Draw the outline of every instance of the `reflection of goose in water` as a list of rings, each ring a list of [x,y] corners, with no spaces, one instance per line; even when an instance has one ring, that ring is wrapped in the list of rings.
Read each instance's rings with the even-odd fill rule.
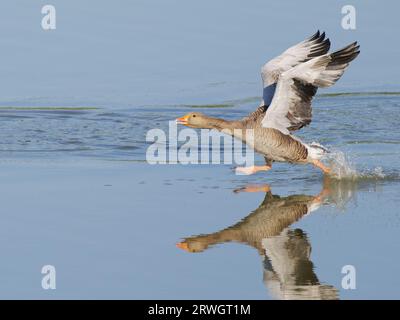
[[[262,242],[265,252],[269,255],[264,257],[264,282],[270,293],[274,298],[279,299],[338,299],[338,292],[333,286],[321,284],[315,272],[313,263],[310,259],[311,251],[311,245],[305,233],[300,229],[292,230],[286,227],[279,236],[263,239]]]
[[[264,266],[264,281],[272,296],[279,299],[338,299],[338,292],[333,286],[321,284],[315,274],[313,264],[310,258],[311,246],[306,234],[300,229],[290,230],[289,226],[307,214],[318,209],[321,205],[337,201],[338,195],[348,195],[339,202],[347,201],[352,196],[355,184],[348,184],[344,186],[347,191],[342,189],[338,182],[334,182],[327,178],[324,182],[323,190],[317,196],[303,195],[295,195],[284,197],[273,195],[268,186],[255,187],[251,186],[236,190],[249,192],[258,191],[265,191],[266,195],[260,206],[244,219],[234,225],[214,233],[189,237],[176,245],[187,252],[201,252],[214,245],[232,241],[247,244],[257,249],[259,253],[263,258]]]

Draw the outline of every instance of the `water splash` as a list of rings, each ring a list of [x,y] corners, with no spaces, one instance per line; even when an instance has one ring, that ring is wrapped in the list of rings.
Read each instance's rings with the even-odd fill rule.
[[[332,172],[331,174],[332,178],[341,179],[355,179],[359,176],[355,166],[349,159],[346,154],[342,151],[338,150],[330,150],[326,157],[329,163],[329,167],[331,168]]]
[[[342,151],[338,150],[330,150],[326,156],[326,160],[327,160],[332,171],[331,178],[341,180],[379,180],[394,179],[396,180],[400,178],[399,172],[385,172],[381,166],[378,166],[372,169],[365,168],[361,169],[356,168],[355,164],[349,157],[349,156]]]

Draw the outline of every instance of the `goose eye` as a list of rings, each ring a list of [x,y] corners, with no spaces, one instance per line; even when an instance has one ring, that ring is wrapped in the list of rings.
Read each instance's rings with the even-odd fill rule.
[[[197,116],[195,115],[193,115],[193,118]]]

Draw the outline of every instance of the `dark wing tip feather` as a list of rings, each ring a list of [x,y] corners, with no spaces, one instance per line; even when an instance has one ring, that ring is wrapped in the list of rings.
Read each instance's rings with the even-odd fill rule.
[[[324,41],[326,41],[327,51],[328,52],[330,48],[331,44],[330,39],[328,38]]]
[[[308,57],[311,58],[317,57],[327,53],[328,52],[330,47],[331,47],[331,42],[328,37],[325,40],[320,43],[316,46],[312,48]]]
[[[331,54],[333,56],[339,56],[344,55],[351,52],[357,51],[360,47],[357,42],[354,42],[350,44],[339,50],[338,50]]]
[[[320,31],[318,29],[317,32],[310,37],[309,37],[308,41],[312,41],[317,39],[317,37],[318,39],[320,35]]]
[[[344,71],[344,70],[349,64],[352,61],[358,56],[360,52],[359,50],[360,46],[355,42],[329,55],[329,57],[331,61],[327,64],[326,69],[329,70],[340,70]],[[338,74],[336,80],[340,78],[341,74]]]
[[[330,55],[331,61],[328,66],[332,66],[336,65],[347,64],[351,62],[353,60],[359,55],[360,51],[359,48],[361,47],[356,43],[358,42],[353,42],[347,46],[331,54]]]
[[[311,43],[317,44],[323,42],[323,41],[325,38],[325,32],[321,33],[323,34],[319,34],[318,32],[318,36],[312,39],[309,39],[308,42],[313,42]]]
[[[326,54],[329,51],[330,47],[330,43],[331,45],[329,38],[325,38],[326,35],[325,32],[320,33],[319,29],[316,33],[307,40],[305,41],[309,42],[310,47],[310,51],[306,59],[301,62],[305,62],[312,58],[322,55]]]
[[[326,54],[329,51],[331,43],[329,38],[323,39],[325,38],[320,38],[324,40],[318,40],[320,41],[315,44],[314,44],[310,51],[310,52],[307,57],[310,58],[312,58]]]

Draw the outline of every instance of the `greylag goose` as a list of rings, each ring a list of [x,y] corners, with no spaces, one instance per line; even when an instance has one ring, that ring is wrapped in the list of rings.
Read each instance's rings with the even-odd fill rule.
[[[319,30],[315,35],[291,47],[277,57],[266,63],[262,68],[261,72],[263,83],[263,96],[261,104],[257,110],[241,120],[230,121],[218,118],[210,117],[198,112],[189,113],[180,118],[176,119],[177,123],[193,128],[208,129],[215,129],[239,139],[264,156],[266,164],[262,166],[241,167],[236,169],[237,173],[248,174],[270,170],[274,161],[304,164],[309,163],[320,169],[325,173],[330,173],[330,169],[320,161],[327,151],[324,147],[316,143],[306,144],[291,133],[311,123],[312,108],[311,103],[319,87],[323,88],[332,86],[343,74],[350,62],[356,58],[360,52],[357,41],[333,53],[328,53],[330,46],[330,40],[325,38],[325,33],[320,34]]]

